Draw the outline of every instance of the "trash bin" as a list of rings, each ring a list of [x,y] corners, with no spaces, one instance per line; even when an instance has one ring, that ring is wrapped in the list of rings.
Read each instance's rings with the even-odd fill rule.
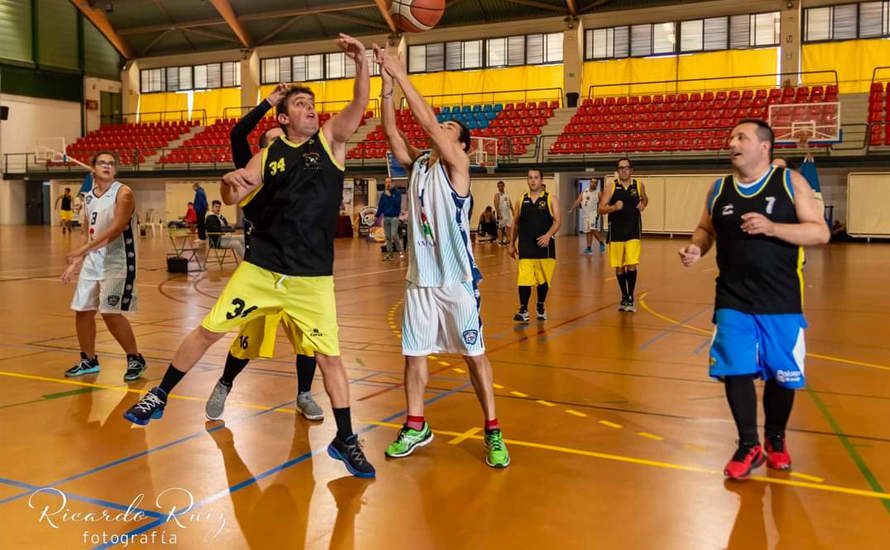
[[[578,104],[579,93],[573,92],[568,92],[566,95],[567,107],[572,108],[576,108]]]

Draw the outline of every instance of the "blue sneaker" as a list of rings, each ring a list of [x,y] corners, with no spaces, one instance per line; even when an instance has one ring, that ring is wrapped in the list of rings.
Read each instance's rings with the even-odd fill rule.
[[[81,351],[79,362],[72,367],[65,371],[65,377],[77,377],[85,375],[98,373],[100,370],[100,366],[97,357],[89,358]]]
[[[590,255],[592,254],[592,250],[591,247],[587,247],[583,250],[582,254],[585,255]]]
[[[601,242],[599,244],[600,253],[603,254],[606,252],[606,247],[605,243]]]
[[[345,441],[341,441],[338,437],[334,438],[327,448],[327,453],[331,458],[342,461],[345,465],[348,471],[354,476],[362,478],[372,478],[376,476],[376,470],[368,461],[362,450],[356,434],[352,434]]]
[[[158,387],[155,387],[143,396],[141,400],[131,407],[124,415],[125,418],[135,424],[144,426],[148,424],[151,419],[162,419],[167,399],[167,393]]]

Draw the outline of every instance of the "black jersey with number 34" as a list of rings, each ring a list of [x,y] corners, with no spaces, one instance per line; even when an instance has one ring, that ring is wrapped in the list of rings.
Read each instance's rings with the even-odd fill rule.
[[[739,187],[732,176],[727,176],[718,181],[711,199],[710,212],[716,235],[717,264],[719,271],[717,279],[715,309],[728,308],[751,314],[768,314],[801,313],[803,299],[802,248],[773,237],[746,234],[741,228],[743,214],[753,212],[761,214],[775,223],[798,223],[790,177],[783,168],[774,167],[764,176],[764,180],[747,189]]]

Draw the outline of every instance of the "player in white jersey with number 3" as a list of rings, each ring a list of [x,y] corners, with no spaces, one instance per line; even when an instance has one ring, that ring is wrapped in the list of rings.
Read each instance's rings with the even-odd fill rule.
[[[79,269],[79,276],[71,306],[76,314],[76,327],[80,350],[80,361],[64,373],[68,378],[98,373],[100,368],[95,349],[96,330],[95,317],[98,310],[108,329],[127,354],[127,365],[124,382],[139,379],[146,368],[145,360],[139,353],[131,326],[123,313],[136,311],[136,237],[135,201],[132,191],[125,185],[116,180],[116,158],[112,152],[100,152],[93,159],[94,185],[85,197],[88,231],[88,241],[70,252],[67,257],[69,265],[60,278],[68,283]]]
[[[427,356],[433,353],[455,353],[463,356],[469,368],[471,379],[485,416],[486,464],[496,468],[508,467],[510,458],[496,417],[491,363],[486,357],[479,308],[478,282],[481,278],[472,253],[469,228],[471,207],[469,159],[470,134],[466,127],[454,120],[439,123],[434,112],[409,81],[404,62],[392,52],[374,45],[382,79],[381,101],[384,132],[395,159],[409,171],[408,198],[408,242],[410,251],[402,335],[402,346],[406,361],[405,380],[407,403],[407,419],[396,440],[385,451],[390,458],[404,457],[433,440],[433,433],[424,418],[424,395],[428,379]],[[411,146],[398,131],[392,98],[394,82],[399,82],[410,108],[432,143],[431,151],[421,151]]]

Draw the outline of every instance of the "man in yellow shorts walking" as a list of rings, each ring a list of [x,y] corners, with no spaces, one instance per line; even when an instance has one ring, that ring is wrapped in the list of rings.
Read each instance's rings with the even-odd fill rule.
[[[642,221],[641,214],[648,204],[648,198],[643,184],[632,177],[633,169],[629,158],[621,158],[617,164],[618,178],[604,187],[598,210],[601,215],[608,215],[608,243],[610,264],[616,271],[616,277],[621,293],[619,311],[636,312],[634,294],[641,249]]]
[[[547,319],[545,301],[556,265],[555,244],[554,238],[561,224],[561,215],[557,206],[553,202],[550,194],[544,189],[543,174],[540,169],[529,169],[527,175],[528,192],[524,194],[516,207],[510,241],[510,255],[514,258],[518,257],[518,284],[520,305],[518,312],[514,316],[515,321],[528,322],[529,318],[528,307],[532,286],[537,287],[537,299],[536,316],[539,321]]]

